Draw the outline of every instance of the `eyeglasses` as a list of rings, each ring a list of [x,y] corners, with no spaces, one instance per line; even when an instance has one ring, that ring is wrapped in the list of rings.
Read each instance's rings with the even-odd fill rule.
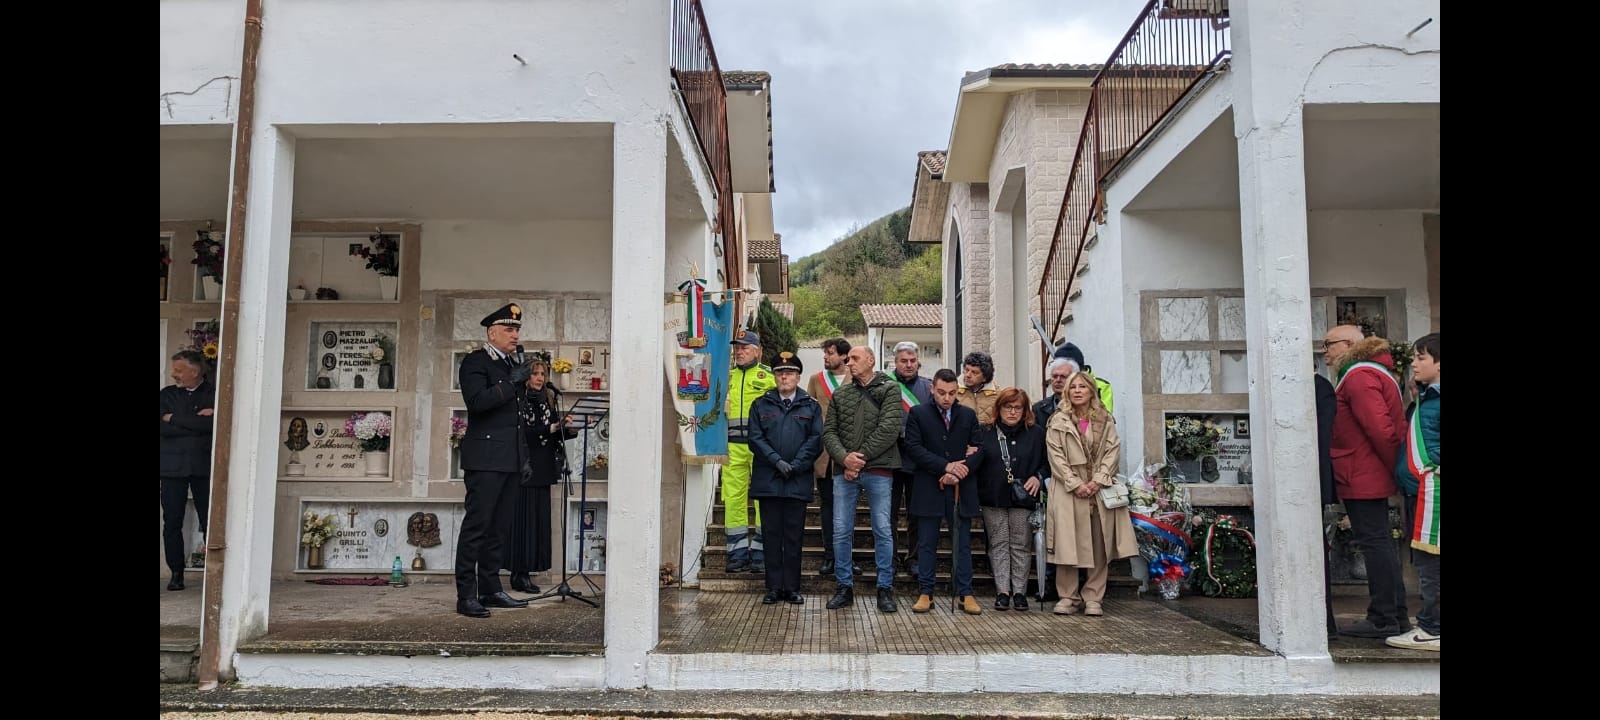
[[[1342,340],[1328,341],[1323,341],[1322,346],[1323,350],[1328,350],[1340,344],[1354,342],[1346,339],[1340,339]]]
[[[1021,412],[1025,409],[1022,406],[1013,405],[1007,406],[1001,408],[1002,411],[1010,411]]]
[[[1051,378],[1053,380],[1060,380],[1064,381],[1071,376],[1067,374],[1062,374],[1060,375],[1052,375]]]

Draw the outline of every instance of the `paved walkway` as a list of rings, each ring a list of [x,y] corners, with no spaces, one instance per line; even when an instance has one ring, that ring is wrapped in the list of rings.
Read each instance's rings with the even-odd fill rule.
[[[668,591],[663,596],[662,635],[658,653],[738,653],[761,654],[826,653],[877,653],[931,655],[962,655],[996,653],[1182,655],[1216,654],[1270,656],[1264,648],[1198,622],[1153,601],[1107,599],[1103,617],[1056,616],[1032,603],[1029,612],[993,610],[991,597],[984,599],[983,614],[973,617],[952,609],[948,595],[937,600],[933,610],[923,615],[910,612],[915,595],[898,596],[899,612],[885,614],[875,608],[876,595],[857,595],[854,607],[830,611],[825,608],[828,596],[808,594],[803,605],[763,605],[751,594]]]
[[[1438,718],[1439,696],[1338,697],[1334,696],[1168,696],[960,693],[652,691],[432,691],[395,688],[304,690],[226,688],[204,694],[186,686],[161,686],[161,707],[163,720],[215,719],[260,720],[276,717],[323,717],[350,720],[408,715],[493,720],[534,717],[781,718],[812,717],[852,717],[933,720],[963,717],[1001,717],[1019,720],[1041,718],[1242,719]],[[246,713],[253,710],[274,711],[270,714]],[[232,711],[226,715],[209,714],[215,711]]]

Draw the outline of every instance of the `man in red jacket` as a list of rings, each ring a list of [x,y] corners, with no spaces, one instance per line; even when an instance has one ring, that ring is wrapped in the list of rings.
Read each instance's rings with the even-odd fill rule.
[[[1337,403],[1330,448],[1336,490],[1347,511],[1355,541],[1365,559],[1369,596],[1367,619],[1341,629],[1341,633],[1355,637],[1386,638],[1411,629],[1404,603],[1404,588],[1397,547],[1391,533],[1388,499],[1397,492],[1392,469],[1404,441],[1405,422],[1400,388],[1394,375],[1388,340],[1380,337],[1364,337],[1360,326],[1340,325],[1329,330],[1323,343],[1324,362],[1337,371],[1336,392]]]

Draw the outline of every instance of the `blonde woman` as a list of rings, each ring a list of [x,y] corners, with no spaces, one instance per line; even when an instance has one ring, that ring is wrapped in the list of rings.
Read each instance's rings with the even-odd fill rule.
[[[1099,499],[1099,491],[1114,484],[1120,459],[1120,442],[1113,419],[1100,400],[1093,377],[1079,370],[1068,377],[1063,405],[1050,418],[1046,434],[1047,455],[1053,477],[1047,505],[1046,554],[1049,563],[1056,565],[1056,587],[1060,598],[1052,612],[1065,616],[1081,611],[1090,616],[1101,616],[1111,561],[1137,555],[1137,547],[1127,506],[1108,510]],[[1080,589],[1079,568],[1089,571]]]

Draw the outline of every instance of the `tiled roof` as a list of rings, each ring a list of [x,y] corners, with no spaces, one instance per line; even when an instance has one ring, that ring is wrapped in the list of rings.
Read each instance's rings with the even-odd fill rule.
[[[793,322],[794,318],[794,304],[791,302],[773,302],[774,308],[781,314],[790,321]]]
[[[936,179],[941,178],[944,170],[947,153],[941,150],[919,151],[918,156],[921,163],[930,173]]]
[[[781,260],[782,255],[781,234],[775,234],[770,240],[753,239],[749,240],[748,258],[752,261]]]
[[[966,73],[963,79],[963,84],[982,78],[1022,77],[1095,77],[1103,66],[1099,64],[1026,64],[1006,63],[981,70]]]
[[[944,323],[943,306],[938,304],[886,304],[884,305],[861,305],[861,312],[868,327],[942,327]]]
[[[743,87],[764,85],[771,82],[771,74],[765,71],[723,71],[722,74],[724,87]]]

